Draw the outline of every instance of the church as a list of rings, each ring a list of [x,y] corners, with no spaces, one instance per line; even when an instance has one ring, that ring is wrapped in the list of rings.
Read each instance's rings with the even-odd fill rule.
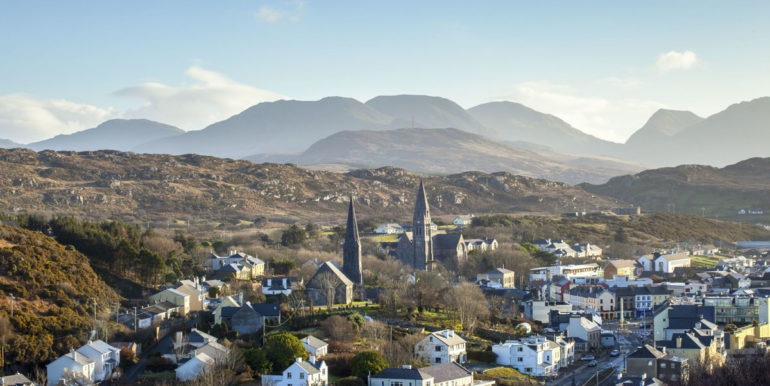
[[[429,205],[423,182],[420,181],[414,209],[412,228],[412,232],[404,232],[399,235],[395,255],[403,264],[418,270],[431,271],[437,269],[437,264],[442,264],[447,270],[456,270],[467,258],[468,253],[467,246],[461,234],[448,234],[442,231],[432,229]]]
[[[308,281],[306,285],[307,296],[314,305],[343,304],[351,304],[355,296],[363,299],[364,285],[362,267],[362,252],[353,199],[351,195],[348,213],[345,238],[343,246],[343,264],[340,268],[336,262],[328,261],[322,264],[316,272]]]

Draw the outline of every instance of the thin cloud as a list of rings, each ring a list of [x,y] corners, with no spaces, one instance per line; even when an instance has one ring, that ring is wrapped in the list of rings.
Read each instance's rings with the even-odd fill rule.
[[[285,20],[293,22],[298,22],[304,12],[305,6],[305,1],[289,1],[284,3],[284,7],[278,8],[273,6],[265,5],[262,6],[256,11],[254,15],[257,20],[268,23],[274,23]]]
[[[0,97],[0,138],[12,140],[21,143],[27,143],[46,139],[59,134],[67,134],[94,127],[106,120],[115,117],[115,111],[111,108],[102,108],[91,105],[78,103],[63,99],[40,99],[24,94],[8,94]]]
[[[130,87],[117,91],[115,95],[144,101],[142,107],[125,111],[124,116],[128,118],[145,118],[171,124],[186,130],[201,129],[210,124],[227,118],[238,113],[255,104],[289,98],[279,94],[239,83],[219,73],[196,66],[192,66],[186,71],[186,75],[196,82],[187,86],[174,86],[153,82]]]
[[[675,70],[686,70],[691,68],[698,63],[697,55],[692,51],[687,50],[682,52],[670,51],[666,53],[660,54],[656,61],[655,65],[658,70],[663,73]]]
[[[552,114],[564,120],[579,129],[587,133],[603,139],[619,142],[625,141],[630,134],[641,126],[654,111],[665,106],[661,103],[654,101],[631,99],[612,100],[601,97],[581,95],[577,89],[565,85],[555,84],[548,81],[531,81],[519,84],[515,87],[513,95],[506,99],[521,103],[542,112]]]

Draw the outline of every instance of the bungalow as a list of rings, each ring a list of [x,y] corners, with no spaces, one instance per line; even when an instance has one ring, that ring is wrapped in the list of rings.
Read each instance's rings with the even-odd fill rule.
[[[275,277],[262,279],[262,287],[264,295],[283,295],[287,296],[291,294],[292,290],[292,280],[290,277],[280,276]]]
[[[661,254],[656,257],[653,262],[654,266],[656,272],[669,273],[673,273],[676,268],[690,267],[691,261],[688,253],[684,252],[680,253]]]
[[[404,232],[403,228],[400,224],[394,223],[388,223],[386,224],[381,224],[376,228],[374,229],[374,233],[381,234],[399,234]]]
[[[184,382],[186,382],[194,380],[215,366],[216,364],[215,360],[204,353],[199,353],[176,368],[175,372],[177,380]]]
[[[471,225],[472,221],[475,217],[474,215],[470,214],[468,215],[460,215],[456,217],[453,221],[453,224],[457,226],[464,226]]]
[[[308,336],[300,340],[302,343],[309,355],[317,357],[322,357],[326,355],[328,351],[328,345],[326,342],[311,335]]]

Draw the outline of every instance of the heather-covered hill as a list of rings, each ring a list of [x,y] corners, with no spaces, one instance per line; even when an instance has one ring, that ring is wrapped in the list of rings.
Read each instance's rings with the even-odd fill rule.
[[[85,342],[94,326],[93,314],[94,300],[99,312],[119,301],[118,296],[93,271],[86,257],[71,247],[65,247],[52,238],[39,233],[11,226],[0,226],[0,305],[0,318],[9,318],[12,326],[10,343],[6,349],[7,361],[28,364],[44,363]],[[11,295],[15,297],[13,318],[9,313]]]
[[[305,220],[339,223],[345,213],[345,204],[351,194],[355,196],[361,216],[380,214],[410,217],[417,186],[421,178],[425,180],[431,208],[438,215],[499,212],[560,213],[567,211],[605,209],[620,205],[619,201],[598,196],[566,184],[503,173],[468,172],[443,176],[422,176],[394,168],[365,169],[342,173],[308,170],[291,165],[265,164],[195,155],[147,155],[110,151],[76,153],[47,151],[38,153],[28,150],[0,150],[0,204],[14,212],[67,215],[74,215],[92,219],[120,218],[129,221],[160,221],[164,226],[169,218],[183,219],[195,224],[201,221],[250,220],[259,217],[286,222]]]

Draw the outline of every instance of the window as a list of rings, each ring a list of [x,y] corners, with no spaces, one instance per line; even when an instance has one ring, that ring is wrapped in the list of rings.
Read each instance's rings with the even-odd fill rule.
[[[518,362],[523,362],[523,358],[522,357],[518,357]]]
[[[287,378],[290,379],[292,378],[292,373],[290,372],[287,373]]]
[[[429,341],[432,342],[433,342],[433,337],[431,337],[433,336],[429,337]]]
[[[391,382],[391,386],[403,386],[403,382]]]
[[[304,373],[300,373],[299,376],[300,379],[304,379]]]
[[[518,349],[519,352],[523,351],[523,349],[524,348],[520,347]]]
[[[440,352],[441,350],[441,346],[437,345],[435,348],[435,351]]]
[[[436,359],[435,357],[435,363],[441,363],[441,358],[437,357]]]

